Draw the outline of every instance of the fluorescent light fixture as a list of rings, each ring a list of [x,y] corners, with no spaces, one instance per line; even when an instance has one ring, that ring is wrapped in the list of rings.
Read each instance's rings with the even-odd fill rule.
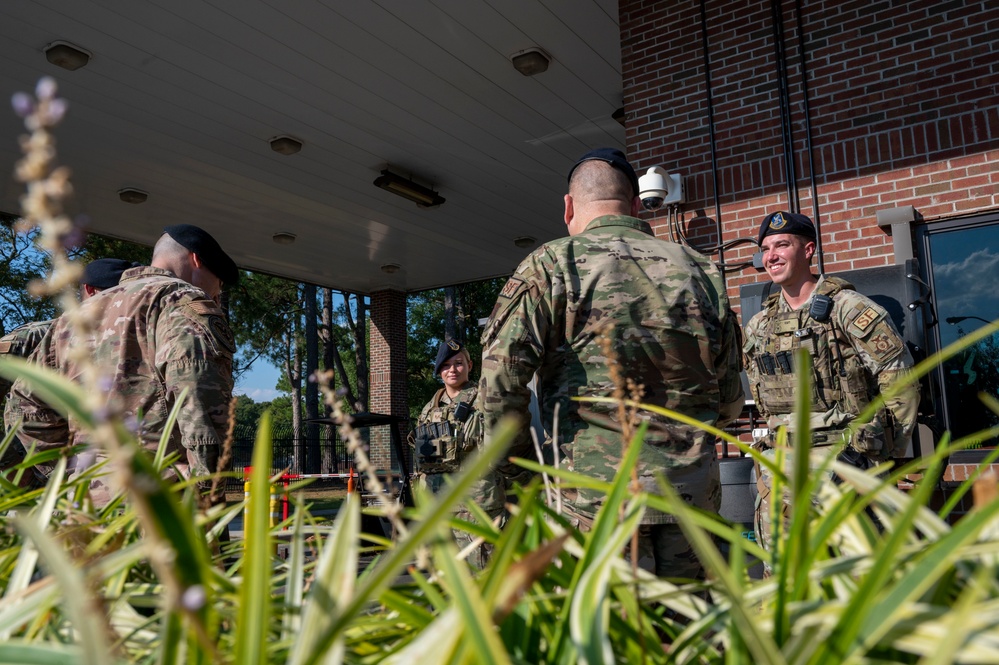
[[[439,206],[445,202],[445,198],[441,197],[437,191],[419,184],[410,179],[398,175],[388,170],[381,170],[381,176],[377,177],[373,184],[378,187],[414,202],[420,207],[426,208]]]

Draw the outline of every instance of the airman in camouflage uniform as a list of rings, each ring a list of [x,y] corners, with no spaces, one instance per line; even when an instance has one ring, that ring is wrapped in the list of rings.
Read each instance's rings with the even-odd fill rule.
[[[109,258],[92,260],[85,268],[80,286],[81,300],[86,300],[99,292],[117,285],[124,270],[140,264],[117,259]],[[26,323],[0,339],[0,355],[8,355],[26,359],[31,355],[50,329],[54,321],[50,320]],[[24,458],[26,451],[19,442],[14,442],[8,448],[0,462],[0,470],[5,470],[21,462]],[[12,383],[0,377],[0,391],[6,397],[12,387]],[[45,477],[53,467],[49,465],[35,470]],[[68,436],[68,430],[62,434],[63,439]],[[14,423],[8,423],[8,428]]]
[[[466,348],[455,340],[447,340],[440,345],[435,363],[435,373],[442,378],[444,385],[422,409],[415,428],[409,437],[415,453],[416,471],[416,482],[425,489],[435,493],[444,486],[447,475],[459,470],[462,459],[476,449],[482,443],[482,417],[474,408],[478,389],[469,379],[472,362]],[[477,481],[469,495],[469,500],[474,501],[493,519],[502,514],[504,509],[504,496],[501,485],[492,473]],[[468,556],[467,561],[473,566],[480,569],[484,567],[492,551],[491,545],[482,544]],[[467,548],[475,539],[466,531],[454,529],[453,534],[460,549]],[[455,516],[466,521],[474,521],[471,512],[461,506]]]
[[[59,371],[76,380],[83,371],[67,357],[69,348],[84,344],[91,350],[91,359],[106,381],[107,399],[117,413],[137,419],[138,435],[148,450],[156,449],[170,412],[184,388],[189,390],[166,451],[182,453],[176,470],[186,477],[214,472],[220,446],[225,437],[233,383],[232,360],[235,348],[233,335],[217,302],[224,281],[234,282],[239,274],[234,264],[207,232],[190,225],[169,226],[154,248],[152,266],[127,269],[117,287],[102,292],[80,305],[97,322],[92,337],[78,340],[66,317],[58,318],[31,358]],[[87,434],[68,422],[70,433],[66,436],[67,421],[40,402],[21,378],[14,385],[5,415],[8,425],[19,417],[23,418],[22,439],[26,446],[35,441],[39,449],[88,443]],[[94,505],[103,506],[113,494],[105,482],[97,479],[91,487]],[[81,454],[78,471],[88,465]]]
[[[809,418],[812,435],[812,466],[819,466],[830,453],[863,468],[904,454],[916,423],[919,395],[917,382],[910,381],[903,392],[887,401],[885,407],[872,421],[852,431],[847,448],[839,452],[847,430],[862,410],[885,388],[906,374],[912,366],[912,358],[886,311],[840,278],[812,276],[809,264],[815,249],[815,229],[809,217],[780,211],[764,218],[758,239],[764,252],[763,264],[774,283],[782,289],[769,297],[745,327],[745,368],[756,404],[767,421],[769,434],[755,444],[773,457],[775,434],[780,426],[793,431],[796,386],[793,363],[796,350],[806,348],[812,357],[813,385]],[[771,508],[772,474],[762,467],[759,472],[755,535],[762,547],[771,548],[773,534]],[[786,516],[787,495],[782,508]]]
[[[635,217],[639,208],[637,176],[620,150],[603,149],[589,152],[570,170],[564,217],[570,236],[543,245],[522,262],[501,292],[483,335],[483,366],[479,398],[487,434],[505,414],[519,418],[522,426],[510,454],[532,458],[528,384],[536,371],[542,421],[551,433],[557,404],[559,432],[553,432],[574,471],[609,482],[616,474],[624,447],[616,406],[576,402],[573,397],[607,397],[615,393],[612,364],[618,364],[620,376],[644,387],[642,401],[671,409],[722,428],[740,413],[744,400],[740,377],[740,339],[738,322],[730,309],[723,277],[707,258],[687,248],[655,238],[648,223]],[[718,512],[721,489],[714,437],[697,428],[645,413],[649,426],[637,466],[642,489],[658,493],[657,475],[665,476],[689,505]],[[672,515],[651,511],[645,514],[640,548],[652,550],[657,575],[694,578],[704,572]],[[575,496],[567,496],[569,514],[584,528],[600,506],[604,496],[581,488]]]

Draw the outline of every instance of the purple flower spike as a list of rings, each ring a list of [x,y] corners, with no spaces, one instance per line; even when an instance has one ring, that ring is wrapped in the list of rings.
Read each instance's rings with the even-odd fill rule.
[[[68,102],[64,99],[58,98],[52,100],[49,105],[49,119],[52,124],[56,124],[60,122],[64,116],[68,108]]]
[[[54,97],[57,91],[57,84],[54,78],[48,77],[44,77],[38,81],[36,88],[36,97],[39,99],[50,99]]]
[[[15,112],[18,116],[23,118],[31,115],[34,111],[35,106],[32,97],[26,93],[19,92],[12,95],[12,105]]]
[[[189,612],[195,612],[199,610],[204,606],[207,599],[206,593],[204,587],[200,585],[193,585],[185,589],[182,594],[180,602],[182,607]]]

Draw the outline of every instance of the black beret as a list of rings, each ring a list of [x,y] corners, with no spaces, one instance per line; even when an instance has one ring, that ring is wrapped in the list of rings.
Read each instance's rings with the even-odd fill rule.
[[[85,266],[81,283],[100,289],[107,289],[118,285],[123,272],[131,268],[141,266],[142,264],[114,258],[104,258],[92,261]]]
[[[442,365],[449,359],[461,351],[464,347],[457,340],[449,339],[440,343],[434,366],[434,371],[435,375],[440,373]]]
[[[216,240],[207,232],[196,226],[187,223],[165,227],[163,232],[188,250],[198,255],[207,268],[226,285],[235,284],[238,280],[238,269],[235,263],[222,249]]]
[[[635,197],[639,195],[639,185],[636,173],[624,154],[620,150],[612,148],[601,148],[592,150],[583,155],[572,167],[569,172],[567,177],[567,181],[571,181],[572,175],[578,166],[586,161],[593,160],[599,160],[607,163],[627,176],[633,187]]]
[[[768,215],[764,218],[759,230],[758,241],[761,245],[764,238],[769,235],[780,234],[792,234],[806,237],[814,241],[816,237],[815,227],[809,217],[799,214],[779,211]]]

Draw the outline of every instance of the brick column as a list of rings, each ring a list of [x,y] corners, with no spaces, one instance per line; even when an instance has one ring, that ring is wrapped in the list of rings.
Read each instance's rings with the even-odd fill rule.
[[[384,290],[372,293],[370,300],[370,323],[369,342],[370,364],[370,408],[372,413],[377,413],[408,417],[406,340],[406,293],[393,290]],[[378,427],[371,430],[369,455],[376,468],[385,470],[398,468],[387,427]],[[408,457],[408,449],[405,445],[406,425],[400,425],[399,433]]]

